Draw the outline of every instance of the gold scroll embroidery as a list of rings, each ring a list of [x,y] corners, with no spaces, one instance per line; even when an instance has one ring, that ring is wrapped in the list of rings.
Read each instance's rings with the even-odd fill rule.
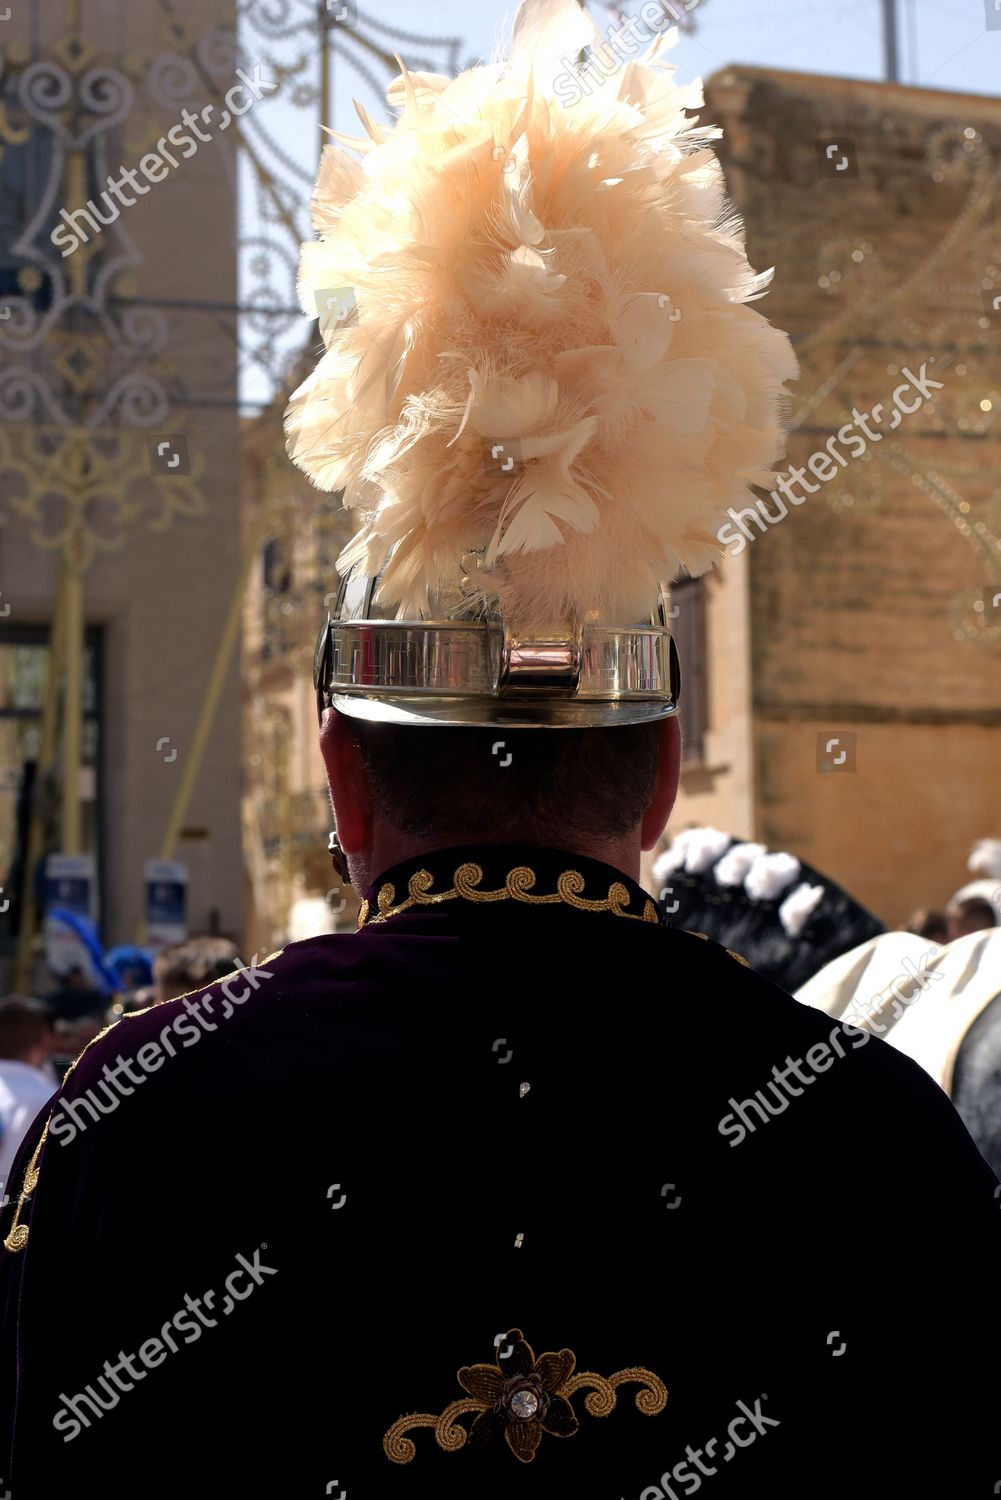
[[[604,899],[589,899],[582,895],[586,882],[577,870],[566,870],[558,876],[556,892],[535,893],[536,873],[527,866],[519,866],[509,872],[502,887],[494,890],[479,889],[485,873],[476,863],[464,863],[455,871],[451,889],[432,892],[434,877],[427,869],[416,870],[408,882],[406,899],[396,903],[396,888],[389,882],[383,884],[376,895],[377,914],[372,916],[369,901],[363,902],[358,919],[359,928],[389,919],[411,908],[460,899],[476,903],[494,902],[511,899],[526,904],[540,905],[565,904],[575,909],[595,913],[607,912],[632,920],[657,923],[659,919],[655,903],[648,898],[642,913],[626,911],[632,899],[628,887],[623,882],[612,882]]]

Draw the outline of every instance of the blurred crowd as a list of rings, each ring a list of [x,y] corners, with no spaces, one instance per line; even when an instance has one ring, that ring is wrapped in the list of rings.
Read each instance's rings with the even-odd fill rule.
[[[998,910],[991,900],[984,896],[973,895],[955,899],[943,910],[923,908],[915,912],[906,925],[907,931],[941,945],[982,930],[989,930],[998,925]]]

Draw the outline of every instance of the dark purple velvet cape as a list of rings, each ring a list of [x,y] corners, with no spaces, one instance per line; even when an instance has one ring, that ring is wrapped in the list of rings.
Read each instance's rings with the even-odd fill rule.
[[[141,1081],[72,1139],[48,1133],[35,1190],[20,1211],[27,1247],[0,1255],[0,1472],[16,1500],[73,1494],[405,1500],[531,1496],[647,1500],[696,1493],[717,1497],[989,1496],[1001,1474],[998,1372],[1001,1365],[1001,1206],[991,1174],[944,1095],[910,1060],[803,1007],[713,943],[642,918],[650,897],[615,869],[557,851],[510,847],[446,850],[386,874],[401,905],[415,870],[429,871],[419,894],[447,893],[464,862],[484,869],[465,896],[418,903],[358,932],[289,945],[227,1019],[218,983],[195,1021],[190,996],[123,1021],[84,1054],[60,1094],[64,1105],[92,1092],[107,1105],[106,1070],[168,1034],[176,1052]],[[610,1415],[593,1417],[575,1394],[576,1435],[543,1435],[533,1462],[521,1463],[506,1446],[443,1452],[430,1428],[413,1430],[414,1461],[390,1463],[382,1437],[403,1413],[438,1414],[460,1397],[459,1367],[500,1361],[496,1335],[518,1326],[537,1353],[570,1348],[580,1369],[604,1375],[644,1366],[668,1386],[666,1409],[644,1416],[625,1384]],[[835,1031],[843,1052],[794,1095],[768,1092],[773,1067],[801,1059]],[[761,1089],[776,1111],[737,1144],[733,1109]],[[740,1403],[772,1420],[744,1447],[727,1442]],[[9,1234],[22,1177],[45,1120],[40,1116],[22,1152],[0,1229]],[[110,1409],[74,1425],[66,1403],[92,1387]]]

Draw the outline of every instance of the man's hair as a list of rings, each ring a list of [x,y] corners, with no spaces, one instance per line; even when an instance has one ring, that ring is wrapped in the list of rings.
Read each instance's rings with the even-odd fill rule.
[[[237,961],[237,946],[231,939],[216,935],[197,935],[184,942],[164,949],[155,959],[153,967],[154,981],[159,993],[169,991],[176,996],[201,988],[231,973]]]
[[[606,728],[517,729],[453,726],[434,728],[378,724],[354,719],[351,725],[369,777],[371,794],[381,816],[394,828],[414,838],[432,836],[460,843],[473,841],[562,843],[570,833],[591,841],[622,837],[639,823],[655,789],[660,721]]]
[[[913,913],[907,923],[905,931],[942,944],[948,942],[948,927],[946,915],[942,910],[922,908]]]
[[[997,925],[997,914],[993,905],[988,899],[978,896],[972,896],[950,903],[947,914],[955,923],[961,921],[975,929],[988,929]]]
[[[48,1011],[39,1001],[11,993],[0,1000],[0,1058],[24,1062],[41,1042],[46,1040],[51,1030],[51,1021]]]

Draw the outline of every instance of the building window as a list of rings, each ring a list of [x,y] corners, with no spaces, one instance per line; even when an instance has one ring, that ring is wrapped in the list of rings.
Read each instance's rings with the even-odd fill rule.
[[[54,136],[49,130],[32,129],[24,142],[8,139],[0,156],[0,305],[13,296],[28,300],[37,312],[44,312],[51,304],[52,285],[49,273],[33,266],[29,292],[21,283],[19,277],[25,258],[25,250],[15,252],[14,245],[23,239],[26,226],[33,218],[50,175]],[[14,79],[9,77],[0,90],[0,113],[5,106],[23,124],[22,111],[16,99]],[[54,206],[43,226],[39,226],[38,241],[42,240],[41,228],[49,229],[60,221]]]
[[[680,701],[680,719],[682,730],[684,764],[702,763],[704,759],[704,742],[708,719],[707,708],[706,636],[705,627],[705,579],[681,579],[671,587],[671,603],[679,611],[670,623],[678,647],[682,671],[682,687]]]

